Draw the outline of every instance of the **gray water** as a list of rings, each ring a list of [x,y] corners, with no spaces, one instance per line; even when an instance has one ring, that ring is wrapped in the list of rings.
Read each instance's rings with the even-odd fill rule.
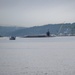
[[[9,38],[8,37],[0,38],[0,75],[75,75],[75,37],[73,36],[70,36],[66,37],[59,37],[43,38],[18,38],[17,36],[16,40],[9,40]]]

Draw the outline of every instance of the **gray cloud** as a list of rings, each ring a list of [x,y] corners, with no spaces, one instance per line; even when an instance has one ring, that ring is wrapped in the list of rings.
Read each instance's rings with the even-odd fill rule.
[[[0,26],[1,24],[4,25],[18,25],[18,26],[20,25],[25,26],[29,26],[38,25],[50,23],[60,23],[65,21],[68,22],[75,22],[75,15],[74,17],[75,9],[75,0],[0,0]]]

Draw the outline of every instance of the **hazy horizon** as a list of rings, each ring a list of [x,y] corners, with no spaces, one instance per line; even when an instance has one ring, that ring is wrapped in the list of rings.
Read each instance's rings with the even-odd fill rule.
[[[8,26],[18,26],[27,27],[38,26],[48,24],[52,24],[67,23],[71,23],[75,22],[75,0],[0,0],[0,25],[5,26],[3,25]]]
[[[67,24],[71,24],[75,23],[75,22],[71,23],[66,23],[62,22],[64,23],[54,23],[56,24],[52,23],[48,24],[39,25],[27,26],[15,25],[0,25],[0,26],[9,27],[26,27],[27,28],[40,26],[49,25],[53,25],[64,24],[62,25]]]

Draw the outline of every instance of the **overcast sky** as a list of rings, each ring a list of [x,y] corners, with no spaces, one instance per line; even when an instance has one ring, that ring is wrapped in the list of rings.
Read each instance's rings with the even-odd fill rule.
[[[71,23],[75,22],[75,0],[0,0],[0,25],[3,25],[1,26],[5,25],[8,26],[6,25],[13,26],[24,26],[26,27],[35,26],[47,24],[64,23],[62,22]]]

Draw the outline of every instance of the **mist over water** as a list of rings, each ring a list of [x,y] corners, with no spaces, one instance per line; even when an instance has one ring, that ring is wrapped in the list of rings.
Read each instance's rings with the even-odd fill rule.
[[[9,40],[9,38],[8,37],[0,38],[0,75],[75,75],[75,38],[74,36],[70,37],[72,36],[69,36],[65,37],[58,37],[42,38],[18,38],[17,36],[16,40]]]

